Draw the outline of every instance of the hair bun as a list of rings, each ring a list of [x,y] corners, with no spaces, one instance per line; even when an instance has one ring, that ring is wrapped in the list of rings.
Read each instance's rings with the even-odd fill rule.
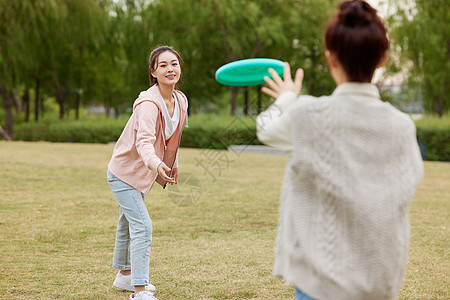
[[[364,1],[356,0],[352,0],[354,1],[345,2],[341,4],[339,8],[338,19],[340,23],[346,26],[353,27],[361,25],[365,25],[369,24],[375,20],[376,16],[376,10]]]

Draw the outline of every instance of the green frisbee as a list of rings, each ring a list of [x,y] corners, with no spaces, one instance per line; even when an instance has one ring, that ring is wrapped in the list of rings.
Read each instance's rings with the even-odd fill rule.
[[[283,75],[284,63],[280,60],[265,58],[253,58],[249,59],[239,60],[224,65],[217,70],[215,75],[216,80],[221,84],[231,86],[248,86],[264,84],[264,76],[272,77],[268,71],[269,68],[273,68],[281,78]]]

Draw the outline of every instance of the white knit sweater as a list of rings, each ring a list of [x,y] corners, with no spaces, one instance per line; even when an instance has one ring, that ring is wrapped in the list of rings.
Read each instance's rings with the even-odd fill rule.
[[[257,118],[258,138],[264,143],[290,153],[290,158],[286,168],[281,197],[278,234],[275,255],[274,275],[282,277],[313,298],[338,300],[361,299],[367,300],[394,299],[401,286],[406,263],[409,241],[408,205],[423,176],[423,164],[417,143],[414,124],[410,118],[387,103],[381,101],[376,86],[366,83],[344,83],[337,88],[331,96],[318,98],[302,96],[297,99],[294,93],[288,92],[281,95],[272,106]]]

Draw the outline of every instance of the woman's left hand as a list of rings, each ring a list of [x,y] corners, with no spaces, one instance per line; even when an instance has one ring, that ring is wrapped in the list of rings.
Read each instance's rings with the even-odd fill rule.
[[[175,182],[173,183],[171,183],[171,185],[179,183],[178,182],[178,168],[174,168],[172,172],[172,178],[173,178]]]
[[[297,69],[295,76],[294,81],[292,79],[290,67],[289,63],[285,62],[284,67],[284,79],[281,79],[274,69],[269,68],[269,72],[272,76],[273,79],[267,76],[264,77],[264,79],[270,88],[264,87],[262,88],[262,92],[276,99],[285,92],[290,91],[294,92],[298,96],[301,90],[304,73],[301,68]]]

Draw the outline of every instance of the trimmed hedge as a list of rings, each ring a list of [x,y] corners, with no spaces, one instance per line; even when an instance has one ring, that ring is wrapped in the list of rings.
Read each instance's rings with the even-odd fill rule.
[[[127,119],[90,119],[79,121],[65,121],[33,123],[23,123],[15,126],[12,138],[15,140],[86,143],[104,143],[115,142],[119,137],[126,123]],[[256,136],[256,126],[255,121],[249,118],[225,117],[220,117],[212,115],[197,115],[189,118],[189,127],[184,131],[181,142],[181,147],[200,148],[225,149],[230,145],[261,145]],[[424,118],[416,122],[418,139],[424,159],[435,161],[450,161],[450,119]]]
[[[51,122],[47,121],[36,123],[32,122],[28,123],[23,123],[15,126],[12,140],[86,143],[104,143],[115,142],[119,137],[126,123],[127,119],[99,119],[97,120],[93,119],[76,121],[59,121]],[[189,128],[183,132],[181,143],[181,147],[200,148],[226,149],[228,145],[243,144],[260,144],[256,137],[256,124],[251,118],[224,117],[220,117],[212,115],[198,115],[200,116],[189,117]]]
[[[118,139],[122,131],[124,126],[123,122],[116,122],[112,121],[108,122],[102,121],[97,122],[93,121],[83,121],[79,122],[73,121],[69,121],[65,122],[58,122],[52,123],[48,122],[36,123],[25,123],[15,126],[13,134],[13,140],[32,141],[66,142],[79,143],[107,143]]]
[[[225,149],[230,145],[260,145],[260,143],[256,136],[256,123],[248,118],[228,118],[220,120],[219,118],[209,120],[206,118],[202,117],[200,118],[190,118],[194,120],[189,121],[189,128],[183,131],[181,143],[181,147],[200,148]]]
[[[450,161],[450,118],[442,118],[442,119],[426,117],[426,118],[416,121],[417,133],[418,138],[421,148],[423,157],[427,160],[434,161]]]

